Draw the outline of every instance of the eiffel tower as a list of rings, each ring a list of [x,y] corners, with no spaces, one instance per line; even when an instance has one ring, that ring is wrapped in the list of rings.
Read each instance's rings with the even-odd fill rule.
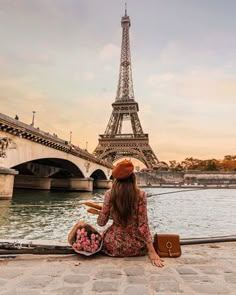
[[[129,33],[129,29],[131,25],[130,19],[127,15],[127,10],[125,7],[125,15],[121,18],[122,36],[119,80],[115,103],[112,103],[113,110],[104,134],[99,136],[99,142],[94,152],[94,153],[98,158],[106,160],[110,162],[114,162],[119,159],[125,157],[132,157],[138,159],[147,166],[145,167],[152,168],[157,167],[159,162],[155,154],[149,144],[148,134],[143,132],[143,130],[138,115],[139,108],[137,103],[134,98],[133,84],[132,80],[131,59]],[[132,133],[122,133],[122,127],[125,120],[130,121],[131,125]]]

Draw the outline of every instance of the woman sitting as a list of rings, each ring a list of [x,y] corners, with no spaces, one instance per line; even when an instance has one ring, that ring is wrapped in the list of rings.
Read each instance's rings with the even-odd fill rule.
[[[128,160],[123,161],[118,163],[111,173],[114,179],[112,188],[106,192],[103,206],[98,217],[97,222],[99,226],[105,226],[109,219],[112,218],[113,222],[111,226],[106,229],[103,234],[103,252],[110,256],[117,256],[121,257],[128,256],[139,256],[144,255],[148,252],[151,262],[154,266],[163,267],[164,265],[163,261],[155,251],[152,240],[148,223],[147,210],[147,204],[146,193],[137,187],[135,174],[133,173],[134,169],[132,162]]]

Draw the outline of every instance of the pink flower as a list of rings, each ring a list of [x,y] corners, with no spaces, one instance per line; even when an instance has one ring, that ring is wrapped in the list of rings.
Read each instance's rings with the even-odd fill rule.
[[[90,231],[89,227],[87,232],[84,227],[77,229],[75,239],[76,237],[76,242],[72,244],[72,247],[77,251],[81,251],[81,250],[93,253],[97,251],[101,242],[102,238],[100,234],[95,232],[95,234],[91,229]]]

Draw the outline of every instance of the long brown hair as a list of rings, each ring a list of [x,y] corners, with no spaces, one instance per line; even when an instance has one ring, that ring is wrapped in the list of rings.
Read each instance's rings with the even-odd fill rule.
[[[132,173],[128,178],[122,179],[115,179],[112,186],[111,192],[111,196],[112,214],[114,214],[118,219],[121,224],[121,225],[126,226],[130,217],[132,216],[134,212],[138,189],[136,183],[136,178],[134,173]]]

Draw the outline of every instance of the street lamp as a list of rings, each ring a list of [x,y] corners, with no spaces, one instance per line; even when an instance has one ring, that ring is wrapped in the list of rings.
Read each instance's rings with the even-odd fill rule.
[[[72,139],[72,131],[70,131],[70,140],[69,141],[71,145]]]
[[[33,115],[32,117],[32,121],[31,125],[34,126],[34,122],[35,116],[36,111],[32,111]]]

